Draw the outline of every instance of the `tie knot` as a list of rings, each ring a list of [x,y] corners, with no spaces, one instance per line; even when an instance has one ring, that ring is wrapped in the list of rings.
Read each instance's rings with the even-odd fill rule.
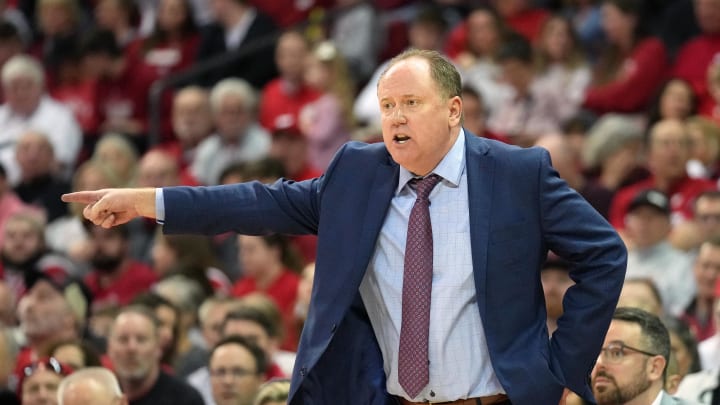
[[[442,178],[436,174],[431,174],[423,178],[416,178],[412,180],[412,183],[415,187],[418,199],[427,199],[430,193],[436,185],[440,182]]]

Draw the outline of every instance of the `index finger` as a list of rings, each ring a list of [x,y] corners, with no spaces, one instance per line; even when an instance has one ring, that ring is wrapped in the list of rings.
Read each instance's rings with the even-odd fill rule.
[[[96,191],[82,191],[65,194],[62,195],[61,198],[63,202],[72,203],[76,203],[89,204],[97,202],[105,193],[105,191],[100,190]]]

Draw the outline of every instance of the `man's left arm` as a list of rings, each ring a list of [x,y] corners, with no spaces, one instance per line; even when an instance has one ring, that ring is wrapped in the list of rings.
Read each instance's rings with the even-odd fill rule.
[[[618,300],[625,276],[627,257],[627,250],[616,232],[599,213],[561,179],[551,165],[549,154],[543,150],[539,172],[540,208],[543,236],[546,247],[573,264],[569,276],[577,283],[566,292],[563,302],[564,313],[558,321],[558,327],[551,339],[550,367],[554,373],[566,383],[567,387],[580,394],[586,391],[588,377],[599,352]]]

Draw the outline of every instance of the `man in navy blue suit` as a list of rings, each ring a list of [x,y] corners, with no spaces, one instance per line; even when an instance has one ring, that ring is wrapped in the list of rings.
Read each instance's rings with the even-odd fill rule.
[[[556,174],[545,149],[522,149],[477,137],[462,130],[461,79],[456,69],[437,52],[410,50],[394,58],[378,83],[384,142],[379,144],[348,143],[339,151],[323,177],[303,182],[281,181],[266,186],[257,182],[204,188],[120,189],[81,192],[64,196],[64,200],[88,204],[83,215],[106,228],[140,216],[158,218],[167,233],[215,233],[231,231],[248,234],[281,233],[318,235],[318,253],[312,299],[293,374],[290,404],[394,405],[427,402],[462,404],[558,404],[566,387],[592,402],[588,381],[613,313],[625,274],[626,249],[611,226]],[[563,316],[557,321],[557,329],[548,340],[540,269],[549,249],[572,264],[570,275],[576,284],[566,292]]]

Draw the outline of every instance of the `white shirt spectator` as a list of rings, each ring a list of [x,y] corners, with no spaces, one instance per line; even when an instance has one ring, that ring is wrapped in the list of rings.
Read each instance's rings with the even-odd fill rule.
[[[5,167],[11,184],[16,185],[20,178],[20,170],[15,158],[15,142],[26,132],[30,130],[39,132],[47,136],[53,147],[54,155],[57,161],[66,169],[68,175],[75,164],[77,156],[81,148],[82,136],[81,130],[71,110],[48,96],[44,95],[35,111],[30,116],[23,116],[13,113],[7,105],[0,106],[0,161]]]

